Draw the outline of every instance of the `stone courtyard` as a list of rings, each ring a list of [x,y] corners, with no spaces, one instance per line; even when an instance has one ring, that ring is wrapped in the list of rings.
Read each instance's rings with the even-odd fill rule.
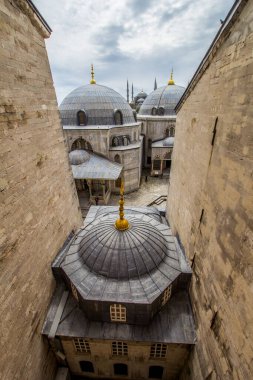
[[[167,176],[162,178],[160,177],[153,177],[147,176],[147,182],[145,174],[141,178],[141,184],[140,188],[136,191],[124,195],[126,206],[136,206],[140,207],[149,205],[154,202],[154,206],[165,210],[166,206],[167,193],[168,189],[169,179]],[[88,192],[83,191],[78,193],[79,199],[83,218],[85,217],[91,204],[90,204],[89,200],[89,196]],[[108,205],[118,205],[119,195],[116,194],[112,194]]]

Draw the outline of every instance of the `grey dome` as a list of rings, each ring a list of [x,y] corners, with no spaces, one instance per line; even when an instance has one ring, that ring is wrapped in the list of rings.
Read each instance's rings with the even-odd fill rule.
[[[77,125],[77,112],[81,110],[85,111],[87,119],[87,125],[115,125],[114,116],[114,110],[121,110],[123,118],[123,124],[135,123],[132,109],[124,98],[118,93],[112,89],[105,86],[94,84],[87,84],[89,85],[82,86],[74,90],[68,95],[65,98],[62,102],[59,108],[63,125]]]
[[[131,227],[125,231],[118,231],[114,225],[116,218],[115,216],[105,216],[94,220],[86,231],[79,244],[79,257],[85,266],[91,271],[108,278],[123,279],[135,278],[151,272],[158,267],[166,255],[167,249],[167,244],[165,239],[159,230],[155,228],[149,223],[143,220],[133,216],[127,217]]]
[[[90,158],[90,157],[89,153],[84,150],[74,150],[69,153],[69,158],[71,165],[79,165],[89,160]]]
[[[147,92],[146,94],[142,89],[142,91],[138,93],[135,97],[135,101],[137,101],[142,98],[144,99],[147,98],[148,94],[147,96]]]
[[[169,147],[173,147],[174,143],[174,137],[169,137],[163,140],[163,146]]]
[[[137,100],[137,103],[143,103],[145,99],[143,98],[141,98]]]
[[[143,103],[139,111],[139,115],[152,115],[152,108],[155,107],[157,108],[162,107],[164,108],[164,115],[175,115],[175,108],[177,104],[185,90],[185,88],[181,86],[173,85],[169,85],[158,88],[149,95],[147,97]]]

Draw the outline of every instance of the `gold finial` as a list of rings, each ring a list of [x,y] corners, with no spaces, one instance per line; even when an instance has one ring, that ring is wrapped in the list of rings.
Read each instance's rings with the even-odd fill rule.
[[[129,224],[128,220],[124,218],[124,187],[123,180],[122,180],[120,189],[119,212],[119,219],[116,220],[115,225],[116,228],[121,231],[127,230],[129,228]]]
[[[168,81],[168,85],[175,85],[175,83],[173,79],[173,69],[172,69],[170,77],[170,80]]]
[[[96,84],[96,80],[94,78],[94,68],[92,63],[91,65],[91,77],[90,84]]]

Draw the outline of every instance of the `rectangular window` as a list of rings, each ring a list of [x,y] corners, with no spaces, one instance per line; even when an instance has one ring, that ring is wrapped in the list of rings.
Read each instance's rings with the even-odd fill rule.
[[[172,287],[170,284],[170,286],[166,288],[163,294],[162,299],[162,306],[166,304],[170,298],[171,297],[171,293]]]
[[[78,294],[76,289],[72,282],[71,283],[71,287],[72,293],[75,299],[78,301]]]
[[[74,338],[73,342],[74,344],[75,349],[77,353],[91,353],[90,348],[89,342],[86,340],[82,338]]]
[[[113,342],[112,343],[112,355],[119,356],[127,356],[128,354],[128,348],[127,343],[120,341],[115,341]]]
[[[156,344],[152,344],[150,350],[150,358],[164,358],[166,357],[167,349],[167,345],[165,344],[158,343]]]
[[[112,304],[114,305],[110,305],[110,315],[111,321],[124,322],[126,322],[126,307],[120,304]]]

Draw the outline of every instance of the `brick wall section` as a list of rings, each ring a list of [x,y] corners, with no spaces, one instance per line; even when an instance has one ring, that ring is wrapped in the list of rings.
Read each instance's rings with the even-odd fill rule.
[[[0,323],[0,380],[28,379],[35,380],[49,380],[54,377],[55,363],[53,356],[40,334],[43,321],[54,286],[50,265],[58,250],[62,245],[70,231],[82,223],[74,184],[71,175],[58,112],[56,98],[43,37],[43,27],[38,27],[38,20],[25,1],[0,0],[0,7],[0,64],[1,68],[0,77],[0,164],[1,168],[0,187]]]
[[[208,66],[178,113],[172,169],[167,210],[167,215],[174,233],[178,233],[188,255],[192,262],[194,273],[191,290],[191,294],[197,325],[198,343],[184,372],[181,379],[210,380],[252,379],[253,367],[253,311],[252,280],[253,276],[252,263],[253,242],[252,221],[253,202],[252,198],[253,142],[253,55],[253,1],[248,1]],[[216,120],[216,135],[212,147],[213,132]]]

